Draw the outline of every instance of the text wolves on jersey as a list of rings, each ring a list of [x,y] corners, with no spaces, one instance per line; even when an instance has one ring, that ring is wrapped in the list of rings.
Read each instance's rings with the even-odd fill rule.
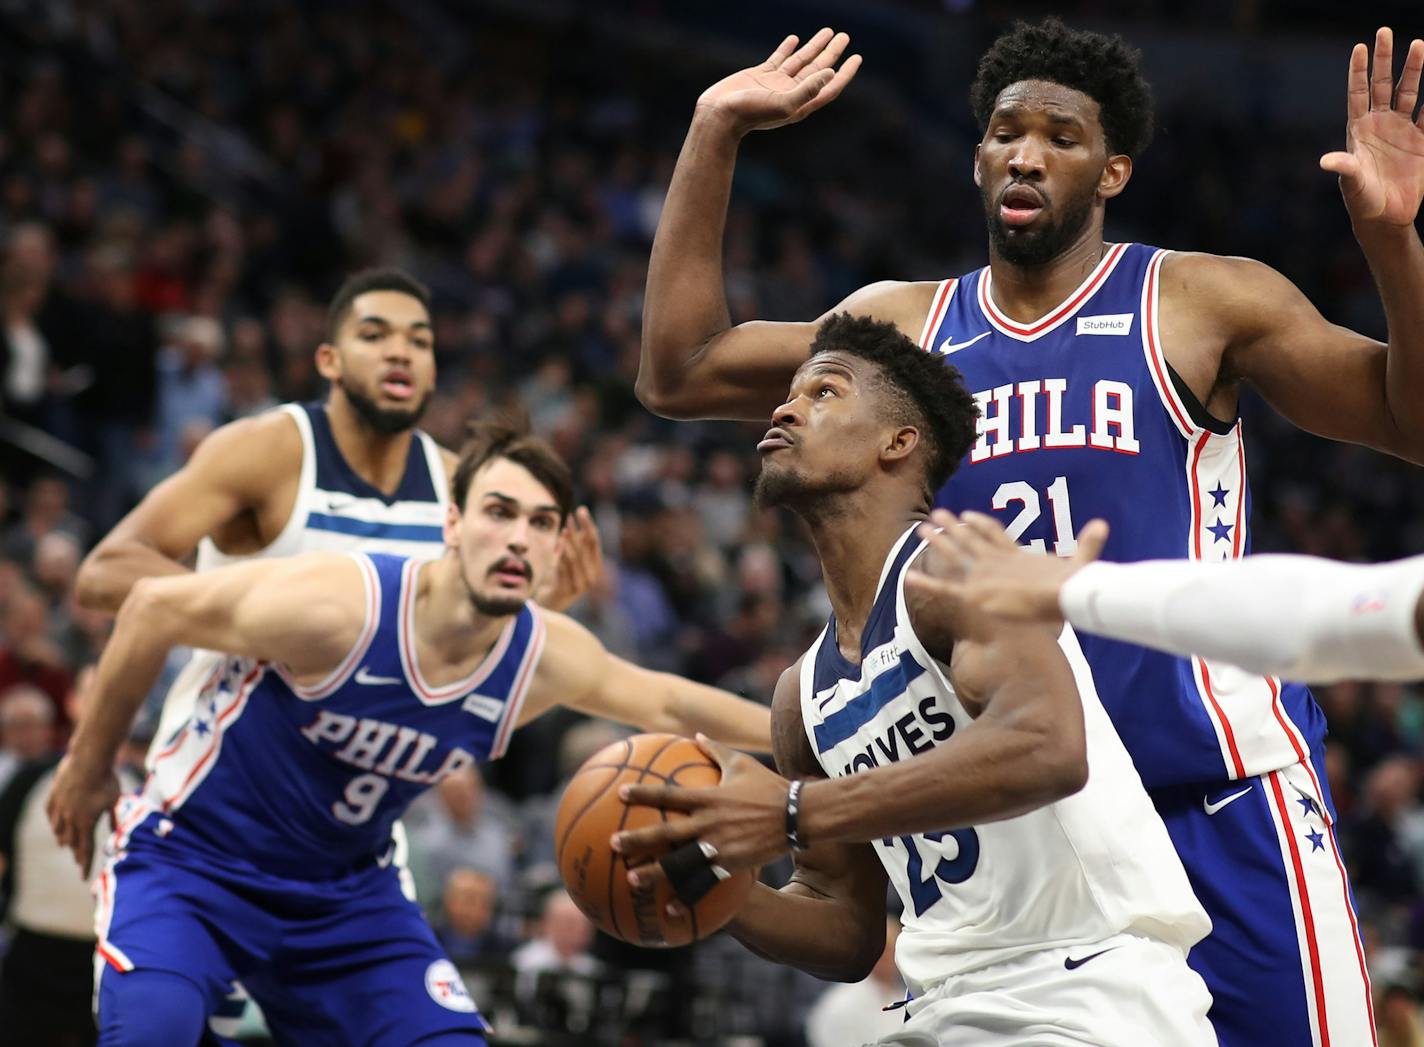
[[[1063,401],[1068,389],[1067,378],[1047,378],[1006,384],[973,394],[980,413],[977,425],[979,437],[970,454],[970,463],[1043,448],[1054,449],[1087,447],[1127,454],[1137,454],[1141,446],[1135,436],[1132,386],[1120,381],[1101,379],[1094,383],[1091,428],[1080,422],[1064,430]],[[1040,398],[1046,402],[1046,424],[1041,434],[1038,427]],[[1011,436],[1012,423],[1017,420],[1018,436]]]

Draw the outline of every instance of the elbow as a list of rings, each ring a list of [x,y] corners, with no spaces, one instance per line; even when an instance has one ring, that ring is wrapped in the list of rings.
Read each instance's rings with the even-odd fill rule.
[[[106,582],[108,551],[105,545],[101,544],[88,554],[82,563],[75,579],[75,597],[80,606],[87,610],[113,613],[121,601],[111,598],[110,587]]]
[[[640,368],[634,384],[635,397],[650,412],[661,417],[676,420],[690,420],[694,417],[690,404],[686,403],[678,394],[678,389],[670,383],[654,378],[647,368]]]
[[[1040,769],[1039,779],[1048,795],[1045,802],[1055,802],[1075,794],[1084,788],[1088,782],[1089,772],[1085,738],[1081,730],[1074,732],[1059,732],[1058,736],[1041,742],[1039,756],[1035,762]]]

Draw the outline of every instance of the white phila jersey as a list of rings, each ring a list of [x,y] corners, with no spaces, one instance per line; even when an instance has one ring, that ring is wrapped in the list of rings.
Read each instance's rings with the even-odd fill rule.
[[[361,478],[343,456],[334,439],[324,404],[285,404],[275,409],[289,415],[301,436],[303,450],[297,494],[285,527],[269,545],[254,553],[234,556],[223,553],[210,538],[201,539],[195,568],[200,571],[252,559],[289,556],[316,551],[385,553],[414,558],[436,558],[443,553],[443,526],[449,500],[449,484],[440,448],[428,434],[414,430],[404,473],[396,491],[388,496]],[[196,650],[169,690],[149,757],[149,763],[188,720],[201,687],[224,656]]]
[[[947,824],[941,831],[883,839],[872,844],[905,907],[896,960],[908,988],[917,996],[944,978],[1049,948],[1090,944],[1126,931],[1188,949],[1210,931],[1210,921],[1195,897],[1165,829],[1101,705],[1074,634],[1067,628],[1059,641],[1078,682],[1085,719],[1090,779],[1079,793],[1018,817],[972,827]],[[928,654],[911,626],[903,589],[904,571],[923,547],[910,530],[891,548],[861,640],[861,664],[853,665],[839,652],[835,616],[802,660],[800,709],[811,746],[829,777],[848,775],[927,752],[973,723],[949,682],[946,669]]]

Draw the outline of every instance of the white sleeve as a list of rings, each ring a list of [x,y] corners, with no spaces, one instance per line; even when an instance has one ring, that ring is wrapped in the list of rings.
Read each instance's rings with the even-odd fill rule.
[[[1424,680],[1424,654],[1415,615],[1424,589],[1424,556],[1377,565],[1348,564],[1299,555],[1264,555],[1224,562],[1150,561],[1127,564],[1094,562],[1068,579],[1059,596],[1065,618],[1077,629],[1182,655],[1197,655],[1236,664],[1250,671],[1321,684],[1344,679]]]

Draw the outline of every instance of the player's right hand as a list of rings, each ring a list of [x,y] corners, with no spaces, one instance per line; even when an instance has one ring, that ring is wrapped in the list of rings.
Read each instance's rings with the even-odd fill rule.
[[[1014,542],[995,518],[981,513],[967,512],[960,517],[939,508],[919,531],[934,555],[922,558],[906,575],[906,586],[947,603],[960,618],[991,616],[1013,622],[1061,624],[1059,593],[1067,578],[1100,555],[1109,530],[1103,520],[1091,520],[1078,535],[1076,552],[1069,558],[1034,554]]]
[[[696,103],[699,111],[712,112],[728,117],[739,134],[798,122],[836,98],[855,75],[861,65],[861,55],[853,55],[835,69],[849,42],[849,35],[824,28],[797,50],[797,36],[788,36],[765,62],[726,77],[703,92]]]
[[[59,844],[73,852],[85,879],[89,878],[94,851],[94,832],[99,817],[112,808],[120,792],[118,779],[111,769],[96,774],[73,761],[72,757],[66,756],[60,763],[46,803],[46,812],[52,829]]]

